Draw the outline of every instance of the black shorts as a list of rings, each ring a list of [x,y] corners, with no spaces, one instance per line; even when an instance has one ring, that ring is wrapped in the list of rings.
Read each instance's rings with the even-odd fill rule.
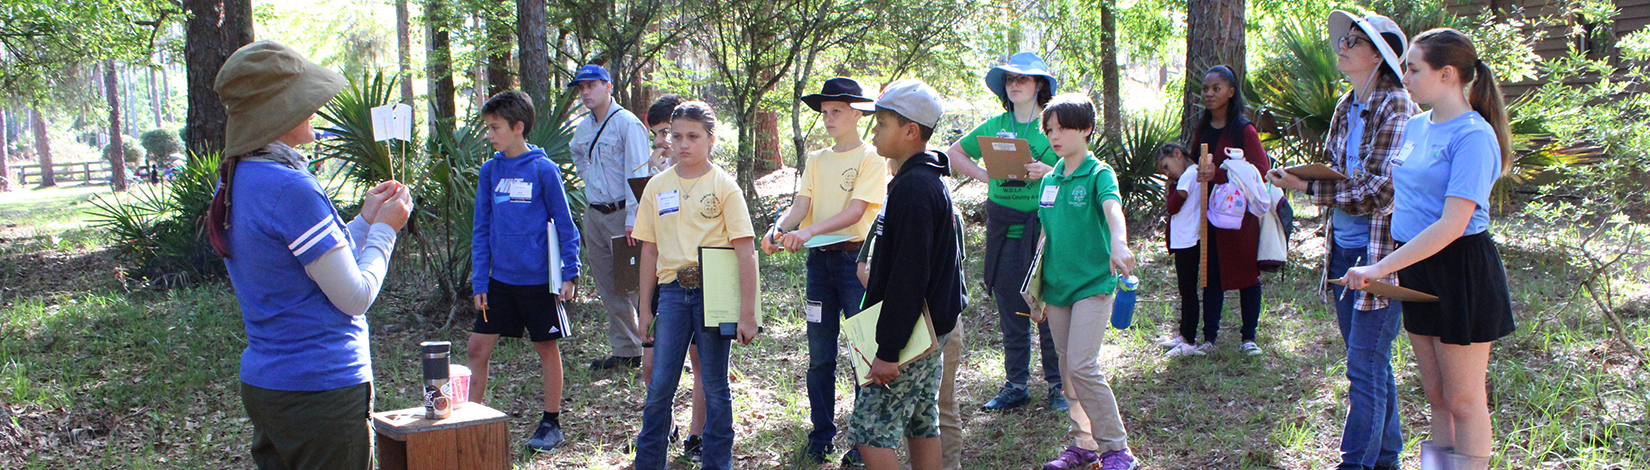
[[[1440,297],[1438,302],[1403,302],[1403,323],[1406,330],[1413,334],[1439,337],[1442,343],[1460,345],[1490,342],[1512,333],[1516,327],[1512,311],[1507,277],[1496,246],[1489,231],[1460,237],[1432,256],[1399,271],[1400,286]]]
[[[472,332],[480,334],[493,334],[509,337],[521,337],[523,328],[527,330],[530,340],[536,342],[557,340],[571,335],[568,318],[556,294],[551,293],[549,284],[529,285],[515,285],[503,283],[495,279],[489,279],[487,298],[488,309],[477,316]]]

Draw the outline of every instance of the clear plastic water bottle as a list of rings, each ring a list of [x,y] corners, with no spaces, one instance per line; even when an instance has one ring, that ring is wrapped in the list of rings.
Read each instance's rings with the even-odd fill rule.
[[[1126,329],[1131,326],[1136,304],[1136,290],[1139,284],[1138,278],[1132,274],[1125,276],[1118,276],[1118,289],[1114,302],[1112,316],[1112,325],[1118,329]]]

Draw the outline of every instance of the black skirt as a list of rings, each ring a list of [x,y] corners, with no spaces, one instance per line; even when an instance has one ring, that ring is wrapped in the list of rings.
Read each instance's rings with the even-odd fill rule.
[[[1398,275],[1401,286],[1440,297],[1440,302],[1403,302],[1404,329],[1413,334],[1439,337],[1442,343],[1460,345],[1490,342],[1513,333],[1516,327],[1512,312],[1507,277],[1495,244],[1489,232],[1485,231],[1460,237],[1434,255],[1399,271]]]

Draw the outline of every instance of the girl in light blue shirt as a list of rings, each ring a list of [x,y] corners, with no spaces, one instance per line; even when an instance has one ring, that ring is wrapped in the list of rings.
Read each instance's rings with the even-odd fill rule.
[[[1472,41],[1454,29],[1435,29],[1416,36],[1407,55],[1404,81],[1415,101],[1433,108],[1409,120],[1400,152],[1393,163],[1394,203],[1391,231],[1400,248],[1373,265],[1348,269],[1345,279],[1348,288],[1360,289],[1396,270],[1401,286],[1437,296],[1438,302],[1403,302],[1403,315],[1431,411],[1431,440],[1422,442],[1421,469],[1487,469],[1493,443],[1485,383],[1491,341],[1508,335],[1515,329],[1505,271],[1488,228],[1488,201],[1492,186],[1513,160],[1506,112],[1495,76],[1479,58]]]

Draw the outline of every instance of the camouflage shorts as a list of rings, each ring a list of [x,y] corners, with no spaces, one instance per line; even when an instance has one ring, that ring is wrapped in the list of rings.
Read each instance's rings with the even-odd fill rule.
[[[872,385],[859,388],[854,410],[848,421],[847,439],[856,444],[880,448],[899,448],[903,438],[933,438],[939,436],[937,399],[943,371],[942,355],[936,352],[900,367],[900,375],[886,386]],[[949,335],[940,336],[939,346],[943,349]]]

